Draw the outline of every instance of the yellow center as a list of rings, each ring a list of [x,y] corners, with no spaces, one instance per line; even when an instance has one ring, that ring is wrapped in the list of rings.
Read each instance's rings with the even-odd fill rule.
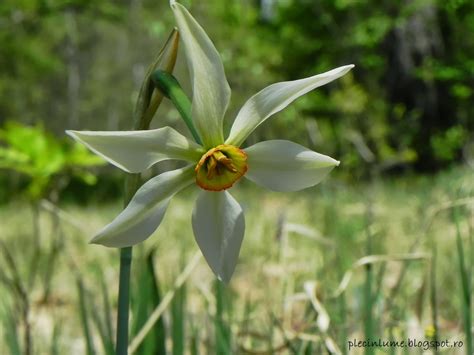
[[[229,188],[247,172],[247,156],[245,152],[235,146],[223,144],[211,149],[202,156],[195,168],[196,176],[196,182],[202,189],[213,191],[221,191]]]

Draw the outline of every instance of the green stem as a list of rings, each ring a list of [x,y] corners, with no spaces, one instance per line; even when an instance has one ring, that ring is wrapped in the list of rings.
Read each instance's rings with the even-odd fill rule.
[[[120,260],[119,283],[118,308],[116,342],[116,355],[127,355],[128,348],[129,324],[130,287],[130,279],[132,255],[132,247],[120,248]],[[129,203],[135,193],[139,188],[141,179],[140,174],[131,174],[127,176],[125,187],[125,207]]]
[[[132,255],[132,247],[120,248],[120,260],[119,283],[118,308],[116,342],[116,355],[127,355],[128,351],[129,325],[130,288],[130,279]],[[129,174],[126,179],[125,186],[125,202],[124,206],[127,206],[133,196],[141,185],[141,174]],[[149,129],[150,120],[144,116],[142,116],[135,122],[135,129],[145,130]],[[155,111],[161,101],[156,106]]]
[[[147,74],[138,98],[134,116],[134,130],[148,130],[152,119],[162,100],[162,95],[158,92],[153,93],[152,79],[149,74],[155,68],[160,67],[164,68],[165,72],[172,72],[175,66],[178,47],[178,42],[179,36],[176,28],[171,34],[163,48]],[[119,284],[116,348],[116,355],[127,355],[128,351],[129,321],[130,291],[130,280],[132,256],[132,247],[120,248],[120,261]],[[125,188],[125,206],[127,206],[136,192],[141,186],[141,174],[129,174],[126,179]],[[190,113],[190,103],[188,109]]]
[[[151,78],[156,88],[162,92],[164,96],[165,96],[171,100],[185,122],[193,137],[198,144],[203,144],[196,129],[192,121],[192,105],[189,99],[182,89],[178,81],[173,75],[162,70],[158,70],[152,73]]]
[[[129,327],[130,288],[130,280],[132,256],[132,247],[120,248],[119,290],[118,299],[116,344],[116,355],[127,355],[128,351]],[[139,188],[141,184],[141,174],[128,174],[125,183],[125,193],[124,206],[127,206],[136,192]],[[143,124],[142,129],[149,129],[148,124]]]
[[[128,247],[120,249],[120,264],[119,287],[118,310],[117,328],[116,347],[116,355],[127,355],[128,343],[129,306],[130,298],[130,275],[132,256],[132,247]]]

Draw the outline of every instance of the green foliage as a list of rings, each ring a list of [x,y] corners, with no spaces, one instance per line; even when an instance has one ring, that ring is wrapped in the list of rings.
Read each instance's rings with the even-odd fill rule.
[[[433,136],[431,142],[434,153],[436,157],[441,160],[447,161],[451,161],[455,159],[457,154],[464,145],[467,139],[468,135],[465,129],[461,126],[454,126],[443,132],[440,134]]]
[[[133,322],[131,328],[132,337],[137,335],[155,308],[159,305],[162,300],[160,285],[158,281],[154,265],[155,255],[155,251],[151,250],[147,255],[139,255],[137,269],[138,278],[137,282],[132,283],[132,296]],[[136,354],[154,354],[159,355],[166,354],[166,333],[164,321],[162,317],[160,317],[137,350]]]
[[[290,119],[280,120],[276,129],[301,141],[307,135],[308,144],[339,157],[346,168],[353,172],[366,169],[370,162],[384,168],[400,165],[414,165],[421,169],[439,168],[459,158],[462,147],[467,143],[472,129],[472,87],[474,40],[463,35],[473,29],[474,7],[468,1],[451,2],[428,0],[404,2],[344,1],[319,0],[315,1],[294,0],[281,2],[276,15],[257,30],[266,36],[262,37],[281,48],[279,63],[272,68],[281,78],[297,78],[325,70],[338,64],[353,63],[357,66],[348,76],[300,100],[293,111],[287,110],[279,115]],[[270,138],[275,135],[267,128],[256,133]],[[371,151],[372,161],[364,152]],[[307,124],[316,119],[317,126]],[[361,137],[355,142],[354,133]],[[266,60],[262,52],[259,60]],[[272,32],[262,32],[271,27]],[[263,47],[254,46],[256,51]]]
[[[0,97],[9,99],[0,101],[0,116],[9,119],[16,117],[23,117],[28,123],[33,120],[31,112],[47,114],[47,118],[59,108],[61,102],[67,102],[68,90],[62,90],[61,86],[67,86],[65,73],[73,69],[72,53],[81,40],[77,36],[76,20],[116,22],[123,18],[124,9],[111,0],[98,1],[82,0],[3,0],[0,4],[0,65],[3,69],[0,74]],[[57,100],[50,100],[53,96]],[[59,115],[54,118],[59,119]]]
[[[5,330],[4,335],[4,339],[7,346],[8,350],[11,355],[18,355],[22,354],[20,337],[17,330],[17,326],[15,318],[10,309],[6,308],[6,305],[2,305],[2,312],[0,316],[0,320],[2,325]]]
[[[0,143],[4,145],[0,147],[0,169],[8,169],[26,175],[29,180],[27,190],[28,196],[34,200],[43,197],[53,189],[58,187],[57,180],[62,176],[74,176],[79,178],[87,184],[92,184],[96,183],[96,177],[86,170],[87,168],[102,165],[104,160],[91,153],[81,145],[65,139],[58,139],[46,131],[41,122],[32,127],[15,122],[7,122],[4,127],[0,129]]]
[[[349,75],[304,97],[278,115],[271,124],[264,124],[249,138],[248,145],[257,139],[287,138],[338,158],[348,176],[364,176],[375,165],[382,170],[400,166],[435,170],[461,158],[461,149],[473,138],[472,79],[474,72],[474,40],[465,34],[474,32],[474,5],[468,0],[424,0],[397,2],[338,0],[299,0],[269,1],[270,11],[264,10],[260,2],[250,0],[226,2],[215,0],[200,2],[188,0],[183,2],[204,26],[221,54],[233,93],[229,116],[233,115],[250,96],[270,83],[304,77],[344,64],[353,63],[357,66]],[[131,127],[134,103],[148,63],[173,26],[172,17],[167,2],[137,1],[130,2],[75,0],[5,0],[0,5],[0,97],[0,124],[21,117],[21,123],[30,124],[38,117],[47,117],[44,128],[58,132],[73,128],[111,130]],[[157,125],[182,125],[175,110],[163,104]],[[190,97],[188,77],[182,60],[178,60],[176,75]],[[227,130],[233,117],[228,117],[224,123]]]

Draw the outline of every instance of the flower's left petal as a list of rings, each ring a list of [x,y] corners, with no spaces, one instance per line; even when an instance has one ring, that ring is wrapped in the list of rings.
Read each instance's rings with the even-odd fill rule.
[[[250,98],[244,105],[239,112],[232,126],[229,136],[225,142],[227,144],[240,146],[253,130],[272,115],[283,109],[299,97],[318,87],[322,86],[346,74],[355,65],[346,65],[314,76],[298,80],[276,83],[265,88]]]
[[[230,100],[231,91],[225,75],[224,68],[220,56],[212,42],[203,29],[182,5],[172,0],[170,4],[174,14],[184,46],[189,70],[192,80],[193,91],[192,110],[193,119],[205,147],[210,148],[223,143],[223,121],[224,115]]]
[[[193,142],[170,127],[164,127],[159,129],[138,131],[66,131],[66,133],[89,148],[95,153],[101,156],[114,165],[128,172],[135,173],[142,172],[154,164],[160,161],[170,159],[176,159],[197,162],[203,153],[202,147]]]
[[[156,229],[160,224],[163,218],[168,204],[173,195],[192,183],[194,180],[194,167],[191,165],[184,168],[166,172],[151,179],[142,186],[136,193],[126,208],[108,225],[99,232],[91,241],[91,243],[100,244],[109,247],[115,247],[119,248],[131,246],[140,243],[149,237]]]
[[[245,223],[243,211],[240,205],[227,191],[215,192],[201,191],[195,205],[192,218],[192,224],[195,238],[206,260],[213,271],[220,280],[227,282],[230,280],[236,266],[244,234],[245,227]]]
[[[319,183],[339,162],[328,156],[317,153],[293,142],[282,140],[271,140],[258,143],[244,150],[247,154],[248,170],[245,176],[252,181],[259,185],[275,191],[296,191],[310,187]]]

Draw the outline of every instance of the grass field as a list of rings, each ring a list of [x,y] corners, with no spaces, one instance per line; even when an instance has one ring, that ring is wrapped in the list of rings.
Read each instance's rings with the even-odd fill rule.
[[[210,270],[199,253],[192,235],[190,217],[197,190],[189,189],[179,194],[172,202],[162,225],[152,237],[134,250],[132,273],[132,348],[139,344],[135,337],[157,306],[162,315],[150,328],[136,353],[145,354],[233,354],[290,354],[357,353],[420,354],[427,343],[420,343],[415,347],[361,347],[349,349],[348,341],[371,340],[405,340],[462,342],[462,346],[431,348],[432,353],[469,354],[472,343],[473,221],[474,182],[471,168],[459,167],[435,176],[381,179],[349,185],[336,179],[328,179],[316,188],[289,194],[272,193],[244,183],[231,191],[245,210],[247,228],[238,266],[230,284],[226,286],[215,281]],[[113,354],[114,322],[118,276],[118,250],[87,244],[89,238],[120,211],[121,202],[113,204],[80,207],[73,205],[55,206],[45,202],[35,207],[20,201],[0,207],[0,323],[0,354]]]

